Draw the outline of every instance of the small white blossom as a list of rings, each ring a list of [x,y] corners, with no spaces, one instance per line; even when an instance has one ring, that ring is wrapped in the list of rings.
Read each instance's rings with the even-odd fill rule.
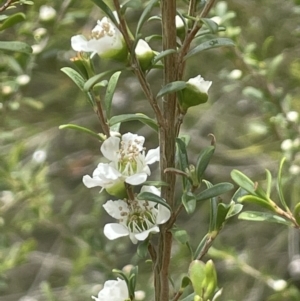
[[[96,53],[97,54],[102,57],[111,58],[117,57],[118,55],[121,56],[120,59],[127,55],[127,51],[125,45],[124,39],[121,33],[117,27],[113,23],[109,18],[105,17],[100,21],[98,19],[97,24],[91,33],[91,37],[92,38],[88,39],[82,35],[76,35],[71,38],[71,45],[74,50],[80,52],[91,52],[93,57]]]
[[[288,151],[292,149],[293,147],[293,141],[290,139],[284,139],[286,140],[282,141],[281,145],[281,149],[284,151]]]
[[[17,83],[21,86],[23,86],[27,85],[30,81],[30,76],[26,74],[22,74],[24,75],[19,75],[16,79]]]
[[[94,171],[92,177],[86,174],[83,178],[83,183],[89,188],[99,186],[106,190],[114,187],[119,187],[125,182],[132,185],[138,185],[143,183],[151,173],[148,165],[153,163],[159,160],[159,148],[149,150],[146,156],[143,145],[146,138],[130,133],[122,135],[122,139],[114,136],[110,137],[102,143],[101,151],[105,158],[111,162],[109,163],[100,163]]]
[[[40,20],[45,22],[53,20],[56,16],[56,11],[53,7],[45,5],[43,5],[40,7],[39,16]]]
[[[269,279],[267,282],[269,286],[270,287],[274,290],[276,291],[280,291],[284,290],[287,286],[287,282],[286,281],[282,279],[278,280]]]
[[[108,301],[106,300],[115,301],[124,301],[129,299],[128,289],[125,280],[123,280],[119,278],[116,279],[118,280],[109,280],[105,282],[104,286],[100,291],[97,297],[92,296],[93,299],[97,301]]]
[[[239,69],[234,69],[229,73],[229,77],[232,79],[240,79],[242,76],[242,71]]]
[[[183,27],[183,30],[185,25],[182,19],[179,15],[176,15],[175,19],[175,23],[176,29],[182,29]]]
[[[46,160],[47,154],[44,150],[38,150],[34,152],[32,156],[32,160],[39,164],[44,162]]]
[[[104,234],[108,239],[113,240],[124,236],[128,236],[135,245],[138,241],[142,241],[146,239],[150,233],[158,233],[159,229],[158,225],[167,222],[170,217],[170,210],[161,204],[145,200],[119,200],[115,201],[109,200],[103,206],[107,213],[120,222],[118,223],[114,223],[106,224],[104,228]],[[156,188],[152,186],[143,186],[140,192],[148,191],[160,196],[160,191]]]
[[[291,122],[297,122],[299,118],[299,115],[297,111],[289,111],[286,115],[287,120]]]

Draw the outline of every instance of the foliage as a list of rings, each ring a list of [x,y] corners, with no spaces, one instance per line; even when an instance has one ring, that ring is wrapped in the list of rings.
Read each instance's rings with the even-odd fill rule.
[[[182,105],[181,134],[176,140],[176,166],[167,166],[165,179],[157,180],[155,170],[146,183],[165,189],[169,178],[176,175],[178,188],[175,200],[181,213],[171,231],[175,240],[170,269],[172,289],[183,300],[193,300],[192,291],[205,291],[205,298],[213,298],[207,280],[216,293],[215,276],[209,258],[213,259],[223,300],[299,300],[300,294],[297,288],[299,276],[293,269],[299,255],[298,234],[289,227],[299,225],[299,176],[299,42],[299,1],[242,1],[217,1],[209,15],[196,22],[194,17],[187,18],[187,1],[176,1],[185,30],[178,32],[177,45],[180,49],[192,23],[201,25],[189,50],[184,57],[186,68],[182,78],[163,85],[162,69],[165,62],[176,53],[171,49],[161,49],[160,15],[157,1],[124,1],[120,14],[126,18],[132,58],[138,37],[142,38],[157,51],[138,76],[145,77],[160,105],[175,93],[182,98],[187,80],[199,74],[213,82],[207,102],[200,100],[201,105],[190,107],[194,102]],[[116,277],[111,271],[114,266],[119,277],[126,279],[132,296],[134,288],[146,291],[146,300],[153,300],[150,263],[145,262],[149,245],[148,239],[135,247],[125,238],[109,242],[101,230],[110,220],[101,206],[109,197],[106,193],[98,194],[100,188],[88,191],[82,183],[82,176],[92,173],[94,166],[101,161],[98,149],[109,134],[103,119],[99,127],[99,98],[104,106],[108,125],[113,131],[138,133],[146,138],[147,150],[156,147],[161,124],[155,106],[145,101],[145,87],[136,80],[135,64],[105,60],[95,56],[90,60],[88,54],[77,54],[71,49],[70,38],[77,34],[87,35],[105,13],[115,21],[113,1],[11,1],[11,7],[2,9],[7,1],[1,3],[0,84],[0,300],[17,300],[27,296],[37,300],[83,300],[99,293],[99,284]],[[200,259],[207,263],[199,263],[202,280],[196,289],[188,270],[190,263]],[[40,11],[43,5],[51,5],[55,10],[51,18],[44,18]],[[145,192],[138,196],[162,204],[162,198]],[[256,223],[235,219],[237,213],[240,219],[276,222],[272,223]],[[204,1],[195,1],[197,11],[202,11]],[[129,263],[140,268],[129,271],[123,266]],[[232,181],[242,188],[233,193]],[[284,155],[286,164],[277,164]],[[266,181],[261,180],[266,169]],[[271,174],[278,176],[273,180]]]

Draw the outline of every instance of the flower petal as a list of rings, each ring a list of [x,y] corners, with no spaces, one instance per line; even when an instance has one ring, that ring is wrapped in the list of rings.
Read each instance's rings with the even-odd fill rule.
[[[150,192],[158,196],[162,195],[161,194],[161,192],[157,187],[153,186],[144,186],[142,187],[140,192]]]
[[[160,151],[158,146],[156,149],[150,149],[147,154],[145,158],[146,165],[147,164],[151,164],[155,162],[159,161],[160,155]]]
[[[116,137],[112,136],[114,137],[110,137],[103,142],[100,149],[105,158],[106,158],[109,160],[114,161],[118,160],[119,149],[120,145],[120,138],[118,137]]]
[[[158,213],[156,219],[156,223],[158,224],[162,224],[168,221],[171,215],[171,214],[170,210],[166,207],[162,205],[158,204],[157,210],[158,208]]]
[[[146,239],[150,233],[158,233],[159,231],[159,227],[157,226],[155,226],[151,228],[140,233],[136,233],[135,236],[137,240],[142,241]]]
[[[132,185],[139,185],[146,181],[147,179],[147,174],[145,173],[139,173],[135,174],[126,178],[125,182]]]
[[[109,223],[104,226],[104,233],[107,238],[111,240],[117,239],[117,238],[121,237],[126,236],[129,234],[128,229],[124,226],[120,224],[116,223]]]
[[[102,181],[98,179],[91,178],[89,175],[85,175],[82,180],[84,184],[87,188],[90,188],[98,186],[102,186]]]
[[[91,52],[91,51],[88,47],[87,42],[88,42],[86,38],[82,35],[77,35],[72,37],[71,38],[71,46],[73,49],[74,50],[79,52],[83,51],[84,52]]]
[[[127,203],[122,200],[118,200],[114,201],[110,200],[103,205],[103,207],[109,215],[118,220],[124,218],[122,217],[125,217],[120,214],[124,212],[129,212],[128,206]]]

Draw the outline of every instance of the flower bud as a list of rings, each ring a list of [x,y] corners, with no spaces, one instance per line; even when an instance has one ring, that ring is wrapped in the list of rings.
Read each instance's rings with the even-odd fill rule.
[[[212,83],[211,81],[205,81],[199,74],[197,77],[189,79],[187,83],[186,89],[185,87],[180,94],[179,101],[180,101],[180,105],[184,112],[186,112],[189,107],[195,106],[204,103],[208,100],[208,91]]]
[[[154,53],[146,41],[140,39],[137,44],[135,49],[135,53],[138,60],[143,71],[148,69],[150,67],[152,60],[154,56]]]

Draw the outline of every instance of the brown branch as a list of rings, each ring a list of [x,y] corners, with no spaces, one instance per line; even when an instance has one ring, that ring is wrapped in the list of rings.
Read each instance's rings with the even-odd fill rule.
[[[0,12],[2,12],[6,10],[14,1],[15,3],[15,0],[7,0],[5,4],[0,7]]]

